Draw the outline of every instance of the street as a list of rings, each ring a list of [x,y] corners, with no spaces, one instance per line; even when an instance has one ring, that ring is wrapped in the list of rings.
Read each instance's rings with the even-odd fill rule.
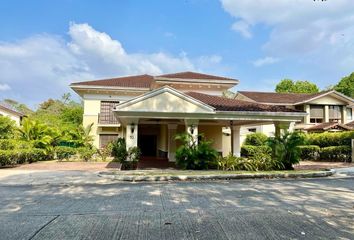
[[[0,186],[0,239],[354,239],[354,178],[322,178],[324,179],[256,180],[222,181],[214,182],[127,183],[80,185],[72,185]]]

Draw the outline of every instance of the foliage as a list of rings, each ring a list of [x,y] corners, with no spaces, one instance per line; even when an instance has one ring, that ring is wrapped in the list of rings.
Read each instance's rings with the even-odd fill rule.
[[[230,171],[249,170],[249,171],[253,170],[251,163],[245,158],[237,157],[235,156],[231,153],[230,153],[225,157],[219,156],[217,160],[217,165],[219,170]]]
[[[112,156],[112,151],[113,147],[112,143],[110,143],[105,146],[105,147],[98,150],[98,154],[99,154],[102,160],[102,161],[106,161],[107,159],[107,158]]]
[[[296,164],[299,163],[300,159],[300,149],[297,147],[304,144],[304,137],[302,133],[296,132],[288,133],[290,132],[286,132],[280,136],[277,136],[269,139],[268,143],[271,148],[272,148],[272,158],[277,161],[283,164],[283,166],[285,170],[292,170],[293,168],[292,164]]]
[[[233,92],[229,90],[226,90],[222,92],[222,96],[225,98],[227,98],[234,99],[236,94]]]
[[[266,154],[270,155],[272,150],[268,145],[258,146],[247,145],[243,145],[241,148],[241,156],[244,157],[249,157],[260,154]]]
[[[97,153],[97,149],[86,147],[79,147],[81,148],[77,148],[77,152],[80,158],[81,159],[85,161],[89,161],[91,158],[92,160],[92,158],[95,153]]]
[[[343,93],[343,94],[352,98],[354,98],[354,72],[350,74],[350,75],[343,78],[340,81],[334,88],[337,91]]]
[[[316,84],[313,83],[308,81],[294,81],[290,79],[282,79],[276,86],[276,87],[275,91],[279,93],[318,93],[319,91],[319,89]]]
[[[186,169],[201,170],[210,168],[210,166],[216,165],[216,162],[218,154],[216,150],[211,147],[211,141],[206,141],[202,135],[198,136],[201,138],[199,142],[191,135],[186,133],[176,135],[175,139],[182,142],[180,147],[176,151],[176,163],[178,167],[182,169]]]
[[[321,148],[320,153],[320,158],[321,160],[330,161],[336,161],[347,162],[351,162],[351,158],[352,150],[350,146],[330,146],[332,147],[327,147]]]
[[[115,160],[121,163],[125,162],[128,156],[128,152],[126,148],[126,142],[124,138],[120,137],[116,140],[117,141],[112,142],[112,154]]]
[[[56,146],[54,149],[55,154],[57,159],[60,160],[64,160],[64,159],[68,160],[71,157],[76,154],[77,150],[75,148],[63,146]]]
[[[37,162],[36,161],[48,160],[52,158],[52,156],[47,154],[44,149],[29,148],[31,149],[24,149],[4,150],[0,150],[0,166],[9,166],[17,164]]]
[[[303,160],[313,160],[311,161],[317,160],[320,156],[320,147],[316,145],[302,145],[297,147],[300,149],[300,159]]]
[[[3,150],[23,149],[26,149],[33,148],[33,142],[23,141],[15,139],[0,139],[0,149]]]
[[[345,132],[333,132],[315,133],[307,134],[306,137],[306,143],[309,145],[316,145],[320,147],[338,146],[343,145],[351,146],[351,139],[354,139],[354,131],[347,131]]]
[[[33,112],[27,105],[23,104],[11,99],[5,99],[2,101],[9,105],[14,109],[26,115],[29,115],[33,113]]]
[[[261,146],[266,144],[268,137],[263,133],[252,133],[247,135],[245,141],[244,140],[244,145]]]
[[[141,154],[141,152],[139,148],[137,147],[130,147],[128,150],[127,160],[131,162],[138,162],[140,158]]]
[[[67,140],[71,140],[75,141],[76,145],[81,146],[88,147],[88,148],[92,147],[93,140],[93,136],[91,134],[93,123],[92,123],[84,127],[81,125],[74,129],[67,131],[64,132],[64,139]]]
[[[0,139],[6,139],[13,138],[16,128],[15,122],[8,117],[6,116],[0,116]]]

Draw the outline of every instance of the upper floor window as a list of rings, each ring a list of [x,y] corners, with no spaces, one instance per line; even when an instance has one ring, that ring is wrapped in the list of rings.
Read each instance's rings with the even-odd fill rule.
[[[100,111],[99,118],[99,123],[108,124],[113,124],[118,123],[118,122],[112,110],[118,103],[119,105],[119,101],[101,101]]]
[[[347,119],[348,121],[352,121],[353,119],[353,115],[352,108],[348,108],[346,109],[347,113]]]
[[[340,106],[329,106],[329,121],[332,122],[340,122],[342,117],[342,112],[341,114],[342,107]]]
[[[322,123],[324,118],[324,107],[320,105],[311,105],[310,108],[310,123]]]

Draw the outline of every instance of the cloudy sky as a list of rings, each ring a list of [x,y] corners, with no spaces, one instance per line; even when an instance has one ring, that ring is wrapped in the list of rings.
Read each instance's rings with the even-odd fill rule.
[[[191,70],[237,78],[242,82],[235,90],[248,90],[273,91],[275,83],[284,78],[313,81],[322,88],[335,83],[341,78],[354,71],[354,0],[330,0],[324,1],[302,0],[185,0],[175,1],[155,0],[147,1],[129,0],[114,1],[56,0],[52,1],[42,0],[33,1],[3,0],[0,7],[0,98],[12,98],[34,107],[40,102],[50,97],[57,98],[71,90],[67,87],[71,82],[142,73],[157,74]]]

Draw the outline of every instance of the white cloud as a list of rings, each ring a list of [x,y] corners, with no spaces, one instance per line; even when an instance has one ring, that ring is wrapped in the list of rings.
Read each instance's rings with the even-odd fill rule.
[[[159,74],[169,72],[192,70],[198,70],[200,65],[200,58],[203,58],[203,64],[209,63],[215,63],[217,56],[207,56],[194,58],[189,58],[185,53],[175,56],[162,52],[156,52],[148,54],[138,53],[130,53],[125,50],[122,43],[115,39],[113,39],[106,33],[97,31],[87,24],[79,24],[71,23],[68,31],[69,41],[65,41],[62,37],[45,34],[35,35],[16,42],[0,42],[0,82],[8,85],[0,85],[0,90],[5,90],[10,83],[11,89],[5,97],[11,97],[28,103],[32,105],[49,97],[58,97],[63,93],[69,90],[68,86],[71,82],[85,80],[123,75],[138,74]]]
[[[1,84],[0,82],[0,91],[6,91],[11,89],[11,87],[7,84]]]
[[[254,61],[253,60],[253,65],[257,67],[261,67],[261,66],[273,64],[279,61],[279,58],[269,57],[263,57],[265,58],[260,58]]]
[[[232,26],[232,29],[239,32],[246,38],[251,38],[252,36],[252,34],[250,30],[250,25],[244,21],[239,21],[235,22]]]
[[[299,0],[259,0],[252,1],[245,0],[221,0],[223,8],[236,20],[232,28],[240,33],[244,36],[251,36],[256,34],[252,32],[254,26],[261,25],[266,27],[271,33],[262,48],[265,54],[279,58],[291,58],[295,57],[300,62],[309,64],[326,65],[328,69],[344,71],[351,71],[354,64],[354,1],[350,0],[321,1]],[[234,28],[235,23],[244,27]]]

